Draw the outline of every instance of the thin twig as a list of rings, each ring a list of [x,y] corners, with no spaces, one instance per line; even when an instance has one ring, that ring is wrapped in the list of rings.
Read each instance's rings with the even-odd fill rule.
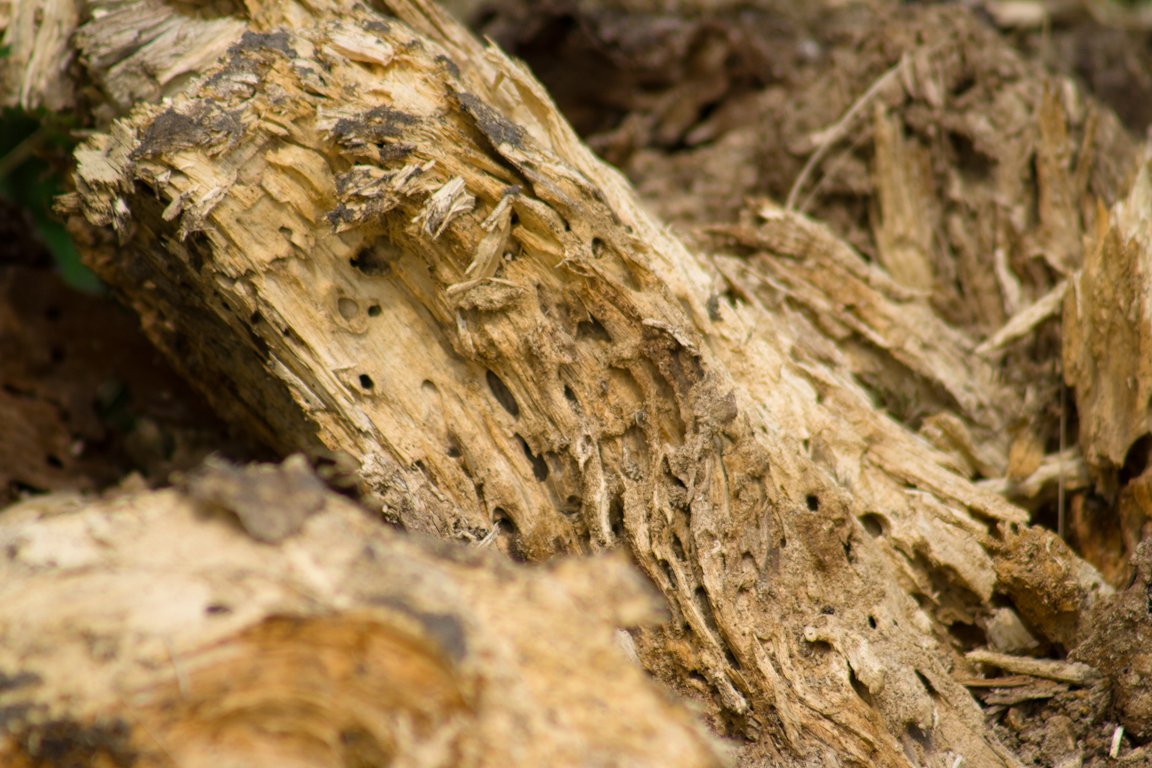
[[[928,48],[923,48],[911,56],[906,55],[902,57],[900,62],[891,68],[871,85],[865,93],[858,98],[836,124],[822,132],[822,141],[810,157],[791,188],[785,204],[785,209],[794,211],[797,198],[809,176],[831,146],[837,142],[848,129],[862,110],[884,87],[898,76],[908,64],[921,56],[931,55],[941,48],[947,40],[939,42]]]
[[[1065,448],[1066,434],[1066,389],[1061,369],[1060,374],[1060,414],[1059,437],[1060,442],[1058,488],[1058,535],[1061,540],[1065,540],[1065,485],[1063,453]]]
[[[814,184],[799,207],[799,213],[805,213],[808,209],[824,183],[832,177],[846,161],[856,149],[866,142],[869,137],[863,132],[859,132],[849,146],[829,164],[826,170]]]

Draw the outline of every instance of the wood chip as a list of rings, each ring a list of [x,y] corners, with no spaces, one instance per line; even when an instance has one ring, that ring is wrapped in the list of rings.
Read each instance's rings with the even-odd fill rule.
[[[984,650],[973,650],[966,655],[969,660],[993,666],[1011,672],[1081,685],[1099,674],[1095,669],[1085,664],[1055,660],[1026,658],[1006,655]]]

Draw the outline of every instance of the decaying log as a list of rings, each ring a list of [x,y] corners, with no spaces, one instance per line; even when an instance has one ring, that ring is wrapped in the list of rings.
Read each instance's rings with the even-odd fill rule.
[[[299,455],[278,467],[213,466],[188,479],[186,491],[133,492],[86,504],[69,494],[33,498],[0,515],[0,674],[0,761],[6,766],[168,766],[218,768],[237,766],[467,766],[624,765],[683,766],[720,765],[715,744],[686,709],[671,702],[619,646],[616,628],[660,619],[663,601],[623,555],[557,562],[545,569],[516,566],[490,552],[400,534],[324,488]]]
[[[251,2],[243,29],[206,18],[178,22],[194,38],[211,22],[224,56],[193,79],[156,77],[163,67],[116,67],[144,50],[98,32],[111,14],[97,12],[73,39],[111,100],[165,94],[170,101],[142,104],[77,150],[76,191],[63,202],[91,266],[142,317],[149,336],[222,412],[280,451],[325,453],[358,468],[363,500],[409,530],[476,542],[492,535],[501,552],[526,560],[625,548],[666,597],[672,620],[661,626],[629,630],[640,659],[659,679],[697,699],[718,732],[750,741],[748,759],[875,765],[1015,765],[957,679],[976,674],[948,631],[989,611],[999,589],[1023,612],[1052,603],[1086,612],[1106,587],[1049,533],[1026,528],[1026,513],[954,472],[1004,463],[945,417],[937,421],[943,453],[881,413],[857,379],[835,322],[818,328],[823,302],[856,302],[867,321],[852,329],[912,368],[956,370],[947,394],[992,431],[1004,425],[988,368],[935,341],[948,329],[932,317],[917,292],[895,282],[805,216],[764,207],[735,240],[763,254],[752,259],[695,255],[641,211],[622,177],[591,155],[524,68],[474,38],[424,0],[388,0],[384,14],[358,3]],[[100,10],[163,16],[165,7],[149,0],[118,0]],[[1083,627],[1036,622],[1048,641],[1075,642]],[[142,73],[157,80],[152,93],[126,82]],[[798,297],[808,314],[778,300],[780,291]],[[898,345],[868,328],[890,324]]]

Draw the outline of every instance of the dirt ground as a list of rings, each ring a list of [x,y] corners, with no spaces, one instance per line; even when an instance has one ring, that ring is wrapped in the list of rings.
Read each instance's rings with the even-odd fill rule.
[[[933,258],[925,289],[937,314],[976,339],[986,339],[1079,267],[1080,242],[1094,227],[1098,209],[1079,202],[1097,198],[1106,208],[1127,192],[1152,119],[1152,29],[1134,9],[1095,14],[1088,3],[1051,3],[1046,18],[1011,16],[1005,3],[667,2],[635,0],[456,2],[472,27],[528,63],[586,142],[628,176],[653,212],[701,250],[731,246],[712,227],[747,222],[758,200],[787,201],[825,223],[871,261],[881,263],[886,213],[878,204],[877,138],[893,125],[897,150],[916,169],[911,236],[922,238]],[[101,490],[121,483],[161,485],[214,451],[241,460],[264,455],[225,426],[152,350],[129,315],[111,302],[67,287],[47,268],[51,261],[25,216],[7,207],[0,257],[0,505],[43,490]],[[1132,660],[1118,675],[1131,683],[1120,690],[1148,720],[1122,719],[1103,681],[1039,683],[1006,677],[1001,685],[973,682],[971,689],[1003,740],[1029,766],[1107,765],[1121,724],[1120,764],[1152,766],[1152,705],[1147,683],[1152,657],[1147,648],[1116,649],[1100,639],[1080,654],[1108,675],[1109,658]],[[1152,530],[1148,437],[1133,446],[1121,468],[1073,488],[1053,482],[1008,494],[1042,525],[1065,530],[1067,542],[1125,596],[1103,620],[1152,627],[1138,596],[1148,595],[1152,550],[1136,551]],[[996,370],[1021,404],[1008,439],[1007,477],[1026,478],[1046,457],[1078,444],[1076,400],[1061,381],[1062,322],[1056,312],[1032,332],[1004,346]],[[923,435],[948,397],[864,374],[878,407]],[[1076,190],[1064,202],[1051,195],[1049,159]],[[990,628],[973,622],[970,637],[955,639],[967,649],[988,643]],[[1064,659],[1065,648],[1046,644],[1030,649],[1036,655]],[[1045,129],[1044,104],[1062,115],[1057,128]],[[973,479],[995,482],[992,470],[973,466]],[[830,132],[857,104],[856,117]]]

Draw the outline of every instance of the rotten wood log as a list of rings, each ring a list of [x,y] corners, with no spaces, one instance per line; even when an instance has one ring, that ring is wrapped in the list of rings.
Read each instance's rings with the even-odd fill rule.
[[[69,493],[35,498],[5,510],[0,523],[0,650],[0,762],[13,767],[98,765],[224,768],[244,766],[470,766],[617,765],[720,766],[718,746],[686,708],[670,701],[619,646],[616,627],[658,620],[664,611],[659,595],[622,555],[556,562],[546,569],[514,565],[490,552],[403,535],[323,487],[300,455],[277,467],[212,465],[188,478],[185,489],[123,493],[88,503]]]
[[[948,629],[987,611],[998,588],[1024,606],[1043,605],[1052,594],[1075,606],[1090,606],[1102,588],[1066,549],[1050,553],[1050,572],[1015,568],[1015,551],[997,543],[1027,515],[953,472],[960,462],[998,464],[955,428],[957,449],[945,455],[878,412],[835,342],[844,335],[773,299],[781,283],[816,310],[847,285],[876,326],[900,316],[929,317],[916,296],[861,260],[823,228],[792,212],[762,210],[757,242],[791,260],[761,265],[693,254],[641,211],[624,181],[585,149],[528,72],[424,2],[389,1],[387,14],[342,4],[249,3],[244,27],[215,27],[224,56],[191,81],[145,65],[153,38],[114,48],[135,14],[165,14],[160,4],[126,0],[102,4],[74,39],[114,112],[149,94],[125,79],[151,76],[169,102],[143,104],[78,150],[77,191],[65,205],[88,220],[72,227],[94,268],[143,319],[149,335],[223,412],[279,450],[325,451],[358,466],[364,500],[411,530],[476,541],[492,534],[506,554],[531,560],[624,547],[667,597],[671,622],[629,633],[642,660],[661,680],[698,700],[717,731],[751,741],[746,756],[843,764],[1014,765],[953,673],[973,674]],[[961,374],[950,395],[993,427],[1001,424],[991,375],[945,345],[902,357],[902,364],[934,371],[943,363]],[[199,39],[193,17],[156,26],[190,25],[172,44]],[[1023,528],[1038,551],[1052,536]],[[172,60],[187,61],[183,49],[154,45]],[[1060,625],[1061,643],[1078,630]]]
[[[1083,269],[1076,273],[1063,301],[1065,333],[1063,351],[1065,379],[1075,390],[1080,423],[1080,443],[1088,468],[1106,493],[1114,494],[1118,490],[1117,477],[1135,444],[1152,433],[1152,301],[1147,290],[1152,277],[1152,185],[1146,164],[1142,164],[1130,195],[1107,210],[1100,206],[1091,247],[1087,249]]]

